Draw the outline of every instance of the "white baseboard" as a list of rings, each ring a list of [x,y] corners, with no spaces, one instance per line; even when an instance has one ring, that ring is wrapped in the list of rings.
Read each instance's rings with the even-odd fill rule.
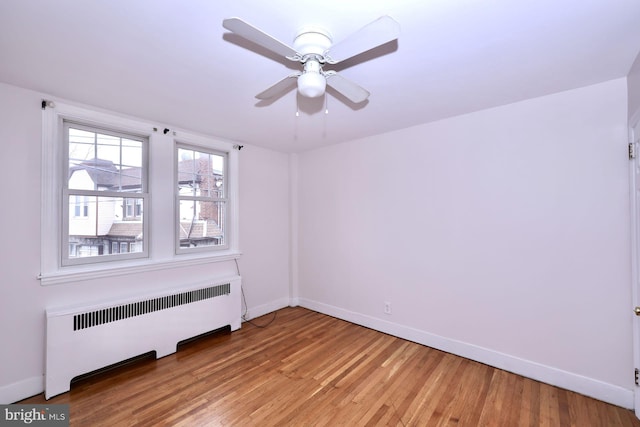
[[[457,355],[507,371],[555,386],[576,392],[609,403],[629,409],[633,409],[634,403],[634,394],[632,390],[531,361],[471,344],[451,339],[358,313],[299,297],[299,305],[305,308],[389,334],[401,338]]]
[[[278,310],[289,306],[290,302],[289,298],[283,298],[261,305],[248,308],[243,320],[250,320],[264,315]]]
[[[0,386],[0,404],[10,404],[41,393],[44,391],[44,376],[36,376],[19,381],[8,385]]]

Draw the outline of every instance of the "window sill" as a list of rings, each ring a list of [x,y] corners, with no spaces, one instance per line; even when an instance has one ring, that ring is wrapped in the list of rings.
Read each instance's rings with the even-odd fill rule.
[[[124,262],[103,263],[99,265],[64,267],[57,271],[48,273],[44,273],[38,276],[42,286],[56,285],[102,278],[118,276],[175,268],[229,261],[240,258],[241,253],[237,251],[227,251],[214,255],[209,254],[201,256],[194,256],[182,259],[152,260],[147,260],[122,263]]]

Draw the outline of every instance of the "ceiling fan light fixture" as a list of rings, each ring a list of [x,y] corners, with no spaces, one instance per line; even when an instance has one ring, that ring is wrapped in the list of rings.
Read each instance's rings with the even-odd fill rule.
[[[301,95],[306,97],[313,98],[320,97],[325,93],[326,85],[326,77],[321,72],[321,66],[319,62],[314,60],[309,60],[305,63],[304,72],[298,77],[297,82],[298,90]]]

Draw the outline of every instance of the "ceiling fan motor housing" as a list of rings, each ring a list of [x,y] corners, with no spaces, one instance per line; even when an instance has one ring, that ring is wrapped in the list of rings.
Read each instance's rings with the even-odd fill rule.
[[[299,31],[293,43],[293,47],[296,51],[304,60],[310,56],[316,56],[323,58],[326,51],[331,47],[332,41],[330,34],[326,31],[322,29],[314,27],[305,27]]]

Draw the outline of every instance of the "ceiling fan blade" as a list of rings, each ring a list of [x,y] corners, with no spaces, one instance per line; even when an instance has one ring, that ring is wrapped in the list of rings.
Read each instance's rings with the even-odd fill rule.
[[[296,56],[297,52],[291,47],[242,20],[234,17],[234,18],[223,19],[223,27],[232,32],[267,49],[286,57],[291,57]]]
[[[267,89],[255,96],[258,99],[264,100],[269,99],[275,96],[285,92],[295,86],[297,82],[297,77],[302,73],[299,72],[292,74],[279,81]]]
[[[333,71],[329,71],[325,73],[327,81],[327,85],[331,87],[354,103],[361,103],[368,99],[370,93],[358,85],[347,79]]]
[[[352,57],[398,38],[400,33],[400,25],[392,18],[385,15],[366,25],[345,39],[332,46],[325,55],[328,63],[333,64]]]

